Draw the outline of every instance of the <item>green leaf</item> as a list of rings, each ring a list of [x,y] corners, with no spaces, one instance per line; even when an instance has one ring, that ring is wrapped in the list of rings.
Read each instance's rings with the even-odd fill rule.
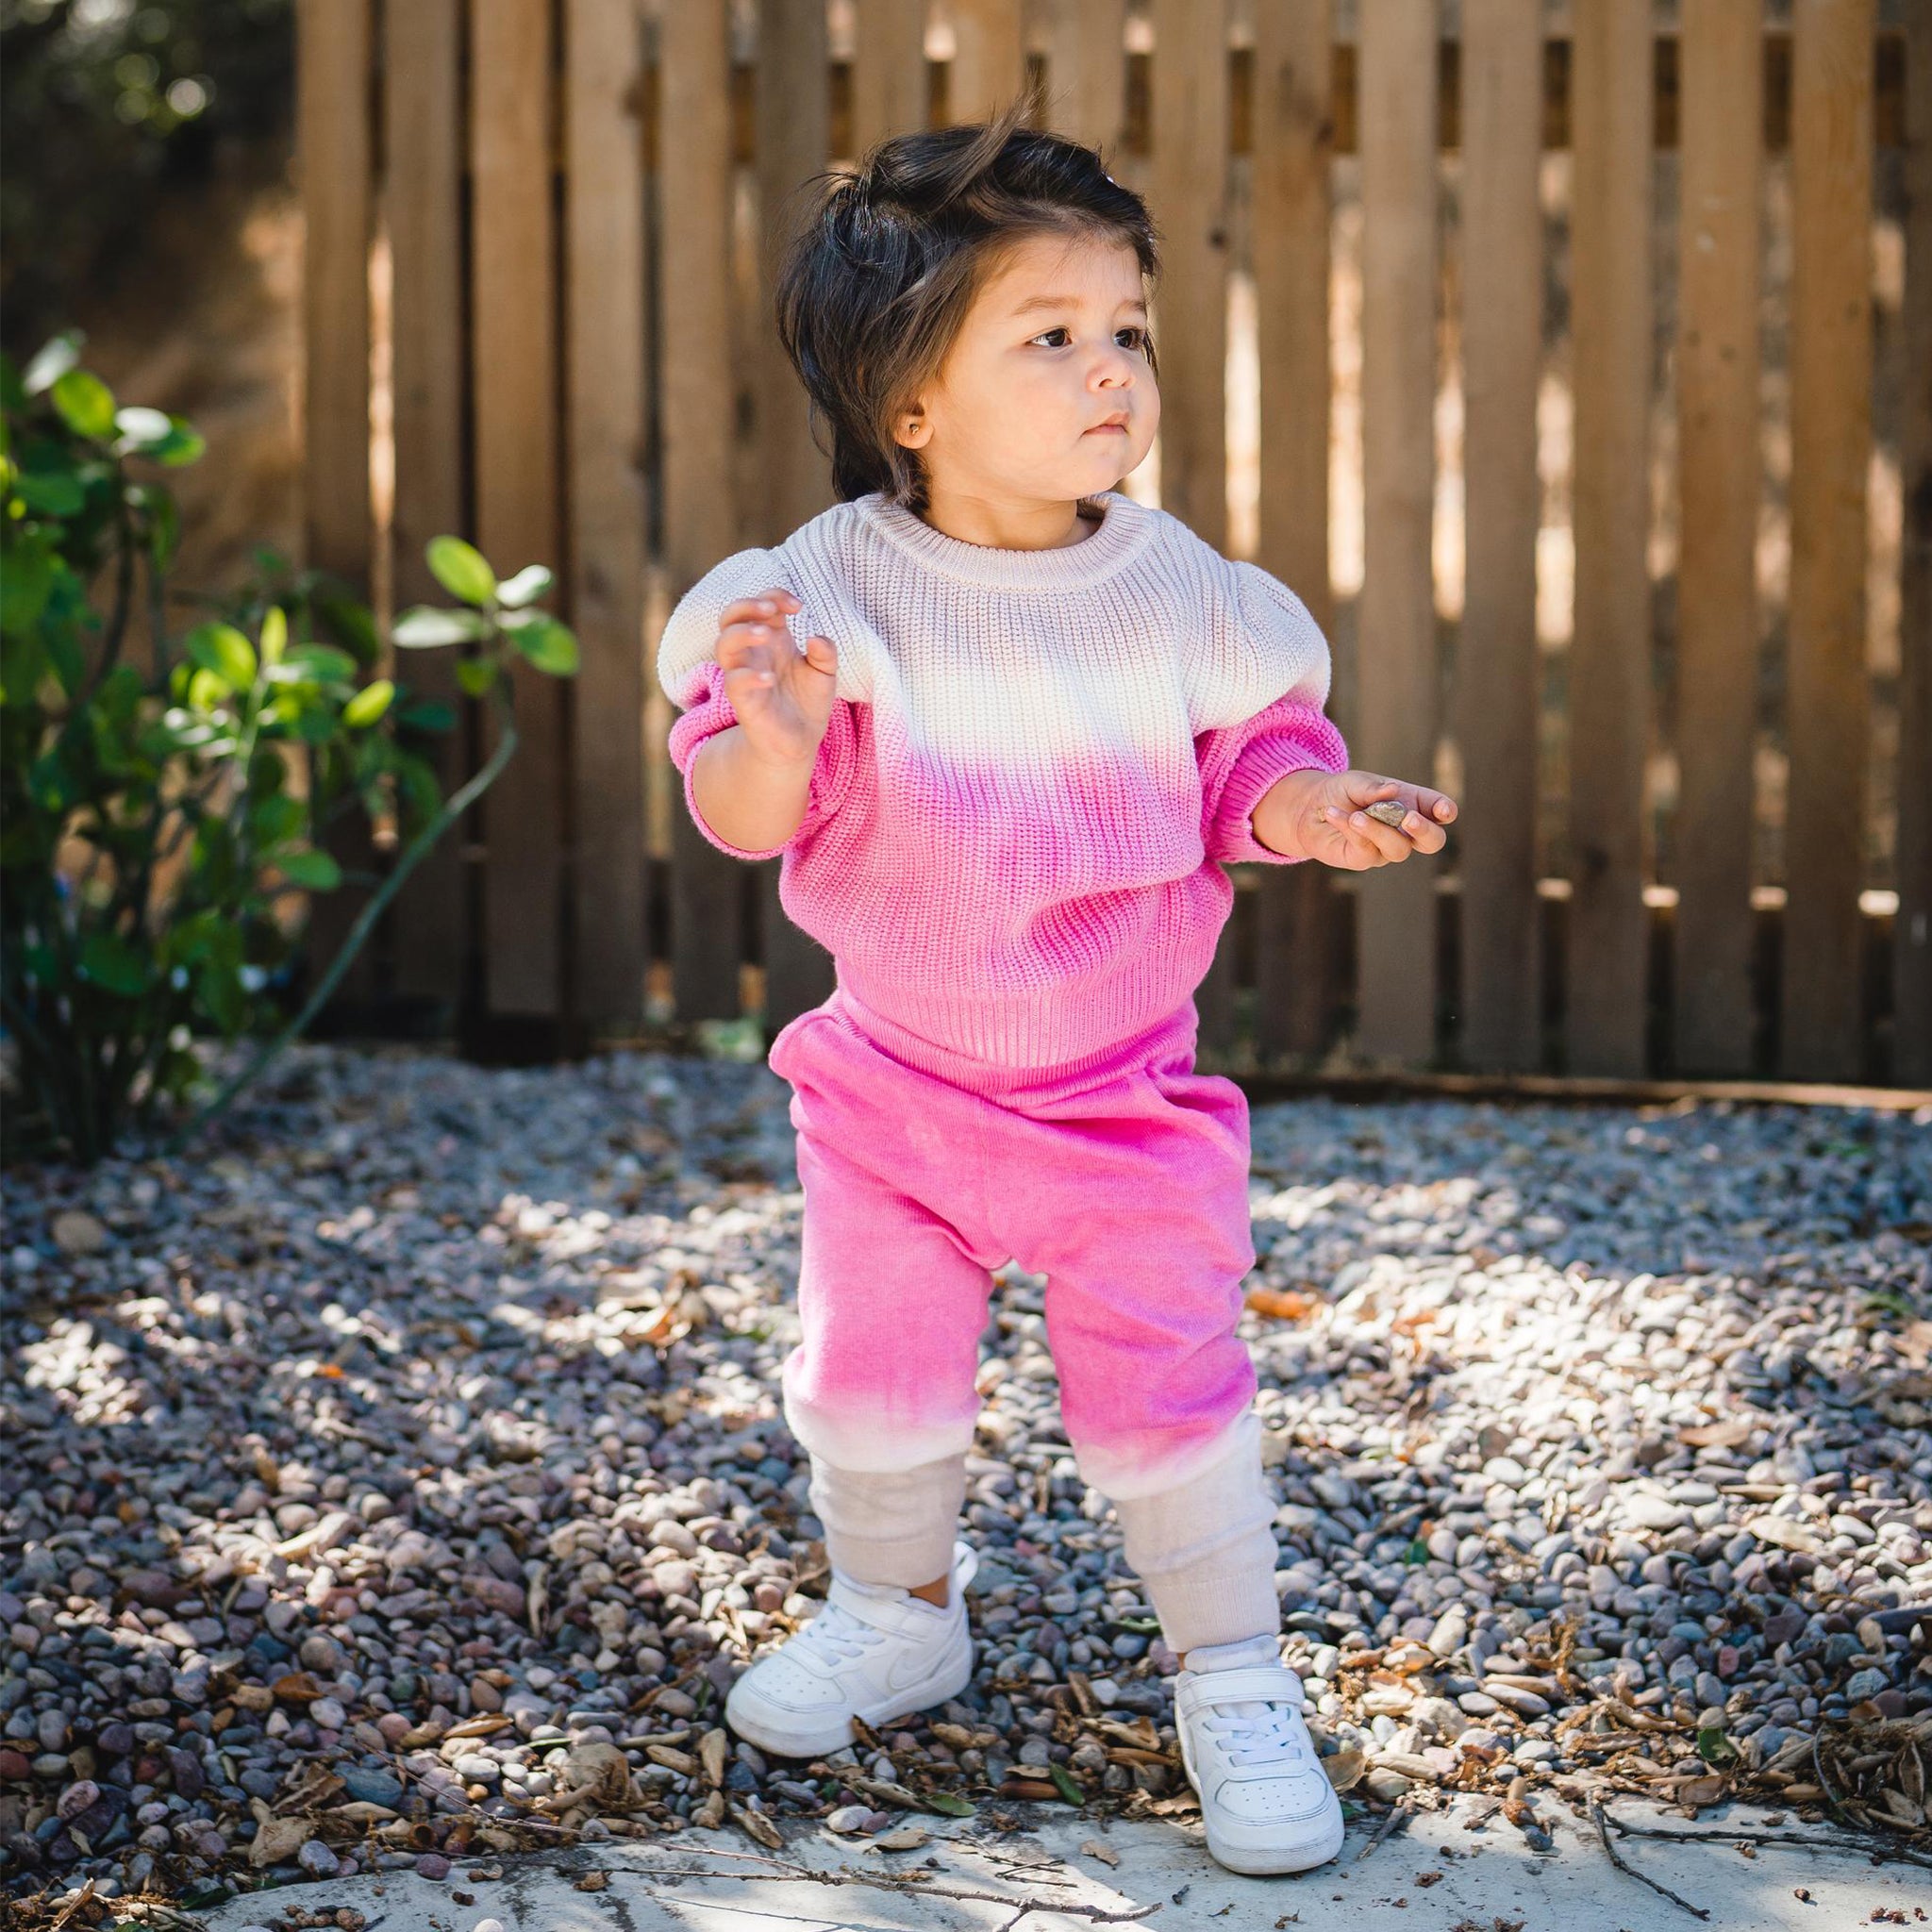
[[[1161,1626],[1157,1617],[1121,1616],[1109,1620],[1110,1626],[1131,1634],[1158,1635]]]
[[[175,418],[169,435],[160,441],[139,453],[168,467],[183,467],[199,459],[206,450],[206,440],[200,433],[180,419]]]
[[[554,581],[553,575],[548,568],[540,564],[532,564],[525,567],[501,585],[498,591],[498,601],[507,608],[517,608],[528,605],[547,592]]]
[[[248,812],[249,824],[259,845],[266,849],[283,846],[300,831],[305,818],[305,806],[301,800],[283,794],[276,794],[255,802]]]
[[[1405,1562],[1411,1566],[1425,1564],[1429,1558],[1429,1551],[1427,1543],[1419,1538],[1411,1541],[1405,1554]]]
[[[456,727],[456,712],[447,702],[438,699],[426,699],[408,702],[397,711],[396,724],[405,728],[434,733],[447,733]]]
[[[469,604],[480,606],[489,602],[497,593],[497,581],[486,558],[473,546],[456,536],[444,535],[431,539],[425,549],[425,558],[433,575],[445,590]]]
[[[218,709],[225,699],[232,693],[232,687],[220,674],[203,666],[194,666],[192,670],[187,688],[187,701],[192,708],[205,712]]]
[[[85,491],[78,479],[70,472],[45,472],[42,473],[23,473],[14,480],[13,491],[30,510],[56,517],[70,517],[78,513],[85,505]]]
[[[576,637],[566,625],[550,619],[541,625],[525,627],[515,634],[516,648],[536,669],[550,675],[563,676],[575,675],[579,669],[580,656]]]
[[[40,540],[29,540],[8,553],[0,573],[0,628],[11,633],[25,632],[36,624],[45,607],[52,586],[54,570],[52,558]]]
[[[495,682],[499,661],[491,656],[458,659],[455,667],[456,677],[460,688],[472,698],[482,698]]]
[[[78,966],[83,976],[106,991],[128,997],[139,997],[147,984],[147,966],[141,955],[117,936],[103,932],[90,933],[81,948]]]
[[[76,367],[70,369],[53,383],[51,392],[56,408],[72,430],[84,437],[98,440],[107,438],[113,432],[116,411],[112,392],[101,379],[88,371]]]
[[[349,653],[332,645],[315,642],[307,642],[286,648],[278,670],[285,677],[325,684],[353,685],[358,668],[355,659]]]
[[[920,1794],[924,1804],[928,1810],[941,1815],[965,1818],[976,1815],[975,1807],[964,1797],[948,1791],[931,1790]]]
[[[260,626],[260,655],[263,664],[273,666],[281,662],[287,649],[288,625],[287,612],[278,605],[271,605],[265,612]]]
[[[183,641],[189,660],[216,675],[230,690],[245,691],[253,687],[258,668],[255,647],[242,632],[226,623],[210,622],[193,627]]]
[[[1072,1776],[1065,1767],[1057,1762],[1050,1762],[1048,1768],[1052,1781],[1067,1803],[1076,1806],[1083,1806],[1087,1801],[1087,1795],[1082,1788]]]
[[[487,637],[490,627],[487,620],[475,612],[445,610],[420,605],[405,612],[391,626],[391,641],[400,648],[440,647]]]
[[[1699,1729],[1696,1735],[1696,1748],[1701,1759],[1714,1767],[1723,1767],[1738,1761],[1740,1754],[1722,1728],[1713,1726]]]
[[[326,891],[335,890],[341,882],[341,867],[330,854],[312,848],[290,848],[269,855],[270,859],[290,882],[309,891]]]
[[[85,332],[77,328],[69,328],[49,340],[32,358],[22,379],[22,388],[27,396],[38,395],[53,386],[66,373],[77,366],[80,349],[86,339]]]
[[[393,682],[381,678],[361,689],[343,708],[341,717],[343,724],[352,729],[364,728],[375,723],[386,711],[394,694]]]

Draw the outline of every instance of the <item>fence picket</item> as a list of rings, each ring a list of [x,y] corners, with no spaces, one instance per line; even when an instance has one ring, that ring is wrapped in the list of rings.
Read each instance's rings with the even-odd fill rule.
[[[1540,197],[1541,70],[1541,0],[1464,0],[1459,102],[1462,146],[1462,341],[1465,408],[1466,591],[1456,665],[1456,733],[1461,751],[1464,819],[1454,834],[1460,876],[1461,1054],[1468,1065],[1532,1072],[1541,1060],[1539,903],[1536,891],[1541,677],[1536,619],[1540,490],[1537,461],[1537,409],[1542,330],[1542,239]]]
[[[1760,0],[1702,0],[1685,10],[1681,35],[1678,394],[1680,525],[1675,734],[1678,784],[1670,865],[1679,894],[1674,922],[1674,1057],[1677,1073],[1720,1074],[1748,1072],[1752,1048],[1751,881],[1758,627],[1755,556],[1758,501],[1760,205],[1763,42]]]
[[[1858,897],[1865,879],[1865,814],[1869,722],[1866,620],[1866,525],[1872,374],[1871,242],[1874,0],[1794,0],[1792,188],[1793,195],[1791,561],[1787,721],[1790,770],[1785,841],[1787,895],[1783,950],[1780,1072],[1787,1078],[1821,1078],[1858,1070],[1862,966]]]
[[[568,607],[583,658],[574,691],[575,755],[571,762],[576,1008],[588,1022],[635,1024],[641,1017],[645,969],[644,773],[641,726],[648,676],[641,632],[646,526],[643,469],[645,452],[644,158],[641,135],[646,25],[635,0],[570,0],[566,23],[567,394],[570,522]]]
[[[1261,422],[1257,561],[1296,591],[1326,635],[1334,635],[1329,534],[1332,5],[1330,0],[1292,5],[1274,0],[1256,12],[1252,129],[1252,267],[1255,279]],[[1348,911],[1324,865],[1307,863],[1265,870],[1257,882],[1256,1052],[1265,1060],[1284,1053],[1311,1058],[1324,1052],[1338,993],[1333,967],[1337,920]]]
[[[1646,946],[1643,790],[1650,708],[1651,599],[1647,547],[1650,514],[1648,458],[1653,322],[1650,249],[1653,115],[1653,42],[1645,12],[1616,0],[1576,0],[1569,109],[1573,142],[1572,286],[1573,290],[1574,614],[1569,675],[1568,745],[1572,887],[1567,927],[1567,1060],[1574,1074],[1636,1078],[1644,1072]]]
[[[1386,0],[1363,12],[1360,30],[1358,117],[1363,203],[1362,404],[1364,452],[1364,580],[1358,606],[1359,721],[1352,754],[1357,766],[1427,783],[1434,772],[1438,719],[1436,626],[1431,566],[1437,268],[1437,11],[1434,0]],[[1433,1059],[1437,991],[1435,874],[1427,865],[1406,863],[1363,873],[1357,883],[1358,1044],[1364,1057],[1423,1066]]]
[[[1913,8],[1907,27],[1906,124],[1906,269],[1903,367],[1908,373],[1899,434],[1903,511],[1899,705],[1899,769],[1896,862],[1898,900],[1894,929],[1894,1037],[1892,1078],[1907,1085],[1932,1088],[1932,786],[1925,779],[1932,767],[1932,7]]]
[[[679,0],[661,12],[660,72],[675,78],[659,88],[658,167],[661,315],[663,531],[670,603],[741,542],[734,477],[735,378],[732,365],[734,177],[729,0]],[[740,1014],[741,863],[710,845],[691,822],[680,788],[673,816],[671,932],[673,998],[681,1022]]]
[[[474,209],[472,260],[476,527],[479,546],[500,571],[538,563],[558,570],[560,534],[553,175],[556,49],[549,8],[514,0],[472,0],[471,124]],[[485,1004],[491,1016],[517,1016],[547,1031],[563,1022],[566,1000],[562,963],[567,692],[559,681],[520,663],[513,674],[518,753],[482,802],[485,842]],[[486,754],[495,739],[486,709]]]
[[[463,463],[465,408],[460,0],[423,0],[417,5],[384,8],[384,208],[390,245],[393,466],[391,598],[397,614],[418,603],[447,601],[424,560],[432,537],[467,531]],[[454,1012],[461,996],[470,938],[464,841],[475,832],[475,813],[469,824],[453,826],[419,865],[393,908],[396,991],[434,1001]],[[468,776],[466,726],[472,706],[456,682],[454,650],[408,654],[397,675],[417,697],[448,705],[457,727],[436,741],[430,756],[445,796]]]
[[[362,599],[372,594],[374,531],[368,402],[371,343],[369,258],[373,207],[373,126],[369,110],[373,30],[369,0],[304,0],[297,12],[296,153],[305,226],[303,305],[303,557],[308,565],[333,572]],[[305,941],[311,977],[327,969],[371,894],[367,885],[349,883],[311,902]],[[364,815],[355,807],[321,841],[347,874],[372,874],[380,861]],[[352,962],[333,995],[338,1009],[366,1006],[376,987],[374,941]]]

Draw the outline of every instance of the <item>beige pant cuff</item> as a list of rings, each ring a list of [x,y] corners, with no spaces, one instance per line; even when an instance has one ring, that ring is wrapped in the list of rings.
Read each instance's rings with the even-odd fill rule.
[[[1142,1580],[1169,1647],[1181,1656],[1191,1649],[1279,1632],[1280,1611],[1274,1580],[1278,1553],[1272,1528],[1273,1504],[1262,1474],[1257,1427],[1236,1430],[1229,1453],[1185,1482],[1152,1495],[1114,1500],[1128,1563]]]
[[[955,1537],[965,1492],[964,1455],[950,1456],[893,1473],[843,1470],[812,1454],[810,1494],[811,1507],[824,1526],[827,1557],[832,1566],[858,1581],[913,1589],[949,1575],[952,1566]]]

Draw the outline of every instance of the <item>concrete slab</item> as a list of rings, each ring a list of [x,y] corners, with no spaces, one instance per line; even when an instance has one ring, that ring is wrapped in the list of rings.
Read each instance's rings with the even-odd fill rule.
[[[966,1822],[924,1818],[932,1840],[911,1851],[883,1852],[808,1825],[789,1834],[785,1853],[764,1856],[738,1834],[692,1832],[645,1842],[619,1839],[555,1853],[491,1857],[505,1868],[501,1879],[473,1879],[464,1860],[441,1883],[403,1871],[244,1895],[203,1915],[210,1932],[274,1925],[283,1906],[358,1907],[372,1932],[475,1932],[491,1918],[508,1932],[1072,1932],[1107,1924],[1145,1923],[1168,1932],[1357,1932],[1367,1924],[1408,1932],[1642,1932],[1706,1924],[1717,1932],[1847,1932],[1850,1927],[1932,1920],[1932,1872],[1899,1863],[1876,1864],[1830,1832],[1766,1820],[1739,1807],[1705,1814],[1697,1824],[1627,1801],[1612,1807],[1617,1819],[1676,1838],[1616,1840],[1625,1863],[1679,1896],[1680,1905],[1610,1864],[1590,1823],[1543,1807],[1554,1848],[1541,1855],[1499,1817],[1469,1830],[1474,1807],[1462,1801],[1442,1811],[1418,1813],[1379,1841],[1372,1824],[1353,1825],[1340,1860],[1297,1878],[1242,1879],[1225,1872],[1208,1857],[1194,1825],[1043,1821],[1033,1830],[1004,1835]],[[592,1872],[608,1874],[604,1890],[579,1891],[576,1882]],[[1740,1848],[1754,1833],[1800,1841]],[[1016,1923],[1018,1907],[1032,1899],[1042,1908]],[[887,1874],[917,1890],[879,1886]]]

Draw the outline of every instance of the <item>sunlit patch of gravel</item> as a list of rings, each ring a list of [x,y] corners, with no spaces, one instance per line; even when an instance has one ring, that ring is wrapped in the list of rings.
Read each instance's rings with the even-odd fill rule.
[[[1001,1271],[968,1504],[981,1669],[966,1697],[822,1764],[769,1763],[719,1728],[719,1703],[748,1653],[814,1613],[825,1574],[800,1459],[776,1413],[801,1219],[783,1083],[760,1065],[626,1053],[546,1070],[483,1070],[434,1054],[306,1046],[213,1142],[188,1158],[5,1174],[0,1363],[0,1883],[12,1894],[192,1895],[211,1882],[408,1866],[440,1875],[458,1856],[705,1824],[771,1841],[792,1817],[866,1836],[908,1807],[996,1814],[1036,1800],[1186,1814],[1160,1645],[1103,1500],[1081,1484],[1060,1428],[1037,1277]],[[1927,1825],[1910,1762],[1932,1759],[1932,1116],[1791,1107],[1598,1108],[1307,1099],[1253,1108],[1256,1267],[1247,1317],[1274,1482],[1288,1656],[1308,1681],[1330,1774],[1355,1803],[1475,1788],[1531,1807],[1606,1783],[1701,1804],[1741,1790],[1907,1836]]]

